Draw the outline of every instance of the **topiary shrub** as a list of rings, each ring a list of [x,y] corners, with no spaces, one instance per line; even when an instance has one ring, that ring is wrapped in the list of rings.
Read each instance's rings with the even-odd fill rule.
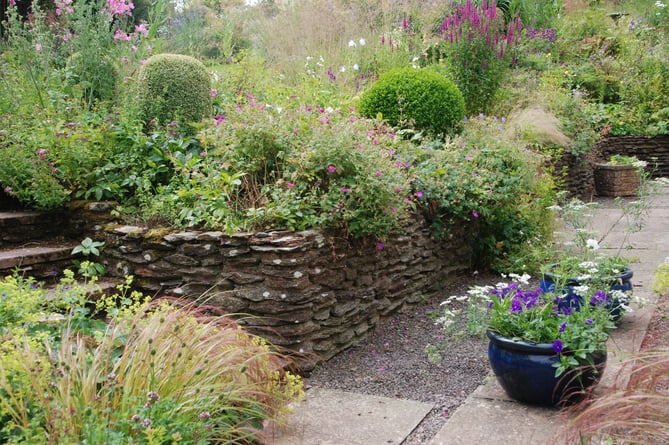
[[[189,56],[174,54],[160,54],[150,57],[140,69],[137,83],[140,112],[146,125],[155,118],[157,124],[164,124],[174,121],[181,123],[198,122],[211,113],[211,92],[210,77],[205,66],[198,60]]]
[[[374,118],[380,114],[381,118],[394,126],[401,124],[407,124],[417,130],[427,132],[436,135],[447,135],[454,134],[460,131],[465,113],[465,107],[462,94],[451,80],[440,74],[431,70],[410,68],[398,68],[382,74],[372,87],[363,94],[360,101],[359,110],[364,117]]]

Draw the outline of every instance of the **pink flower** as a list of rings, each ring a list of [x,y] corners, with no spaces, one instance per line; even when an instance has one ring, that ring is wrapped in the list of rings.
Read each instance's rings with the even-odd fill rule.
[[[343,187],[339,190],[343,193],[350,193],[352,189]]]
[[[217,90],[215,89],[211,89],[211,97],[214,98],[217,96]]]
[[[329,165],[327,168],[328,172],[333,173],[336,171],[336,167],[333,165]]]
[[[215,124],[216,126],[220,125],[220,123],[226,119],[225,116],[219,114],[215,116],[216,123]]]
[[[35,44],[35,48],[38,52],[42,50],[42,46],[39,42]]]
[[[131,16],[132,14],[132,9],[134,9],[134,4],[131,2],[126,3],[126,0],[107,0],[107,7],[112,15],[116,15],[120,16],[124,15]]]
[[[377,243],[377,248],[379,251],[383,251],[385,247],[384,243],[380,242]]]
[[[143,35],[145,38],[148,37],[148,30],[146,26],[147,25],[143,23],[139,25],[135,25],[135,31]]]
[[[112,37],[116,40],[120,40],[129,41],[131,40],[131,36],[122,31],[119,27],[115,32],[114,36]]]
[[[206,151],[202,151],[201,153],[200,151],[200,156],[203,157],[204,157],[208,154],[207,153]]]
[[[423,192],[419,191],[415,193],[415,196],[418,198],[422,198],[423,196]]]
[[[295,187],[295,184],[291,182],[290,182],[286,185],[289,186],[287,187],[291,189]]]
[[[479,213],[477,211],[473,211],[472,214],[473,217],[475,218],[479,218]]]
[[[379,171],[375,171],[377,172],[375,173],[377,177],[379,177],[383,175],[383,172]]]

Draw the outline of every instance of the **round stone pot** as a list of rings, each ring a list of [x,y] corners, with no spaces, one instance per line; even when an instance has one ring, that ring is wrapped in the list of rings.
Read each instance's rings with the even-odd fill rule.
[[[606,363],[606,352],[601,352],[593,355],[594,366],[587,365],[567,371],[558,377],[554,377],[556,369],[553,365],[559,361],[558,355],[554,352],[552,344],[545,343],[539,344],[512,340],[501,336],[491,331],[487,331],[489,342],[488,353],[490,364],[498,381],[509,397],[518,401],[533,405],[544,406],[564,405],[574,403],[582,399],[587,389],[598,383]]]
[[[580,297],[576,296],[573,292],[573,287],[588,284],[587,280],[574,277],[570,277],[565,280],[560,276],[548,270],[543,276],[540,285],[543,292],[558,292],[573,297],[574,306],[578,307],[581,303]],[[621,273],[607,277],[604,281],[609,283],[609,290],[619,290],[625,292],[631,292],[633,289],[632,281],[633,273],[632,269],[625,267]],[[618,321],[623,316],[624,312],[622,305],[623,303],[616,298],[612,298],[610,304],[608,305],[613,321]],[[560,289],[556,289],[556,283],[563,283],[564,288]]]

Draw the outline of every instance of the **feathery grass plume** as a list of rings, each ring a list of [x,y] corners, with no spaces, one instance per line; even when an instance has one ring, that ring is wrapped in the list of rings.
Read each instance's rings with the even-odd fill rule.
[[[46,341],[46,351],[42,350],[17,337],[13,338],[17,353],[22,356],[21,365],[14,360],[7,368],[5,354],[0,361],[0,388],[4,395],[1,400],[5,438],[26,443],[42,443],[47,436],[52,443],[124,443],[163,443],[168,440],[191,444],[213,441],[223,443],[249,443],[260,439],[265,422],[280,422],[287,411],[287,404],[302,396],[301,380],[283,370],[284,358],[272,350],[265,341],[244,331],[231,317],[218,314],[207,315],[194,304],[159,300],[146,305],[131,317],[114,319],[99,342],[75,332],[70,324],[65,324],[59,345]]]
[[[565,443],[665,444],[669,442],[669,389],[669,350],[657,350],[643,353],[628,360],[625,365],[631,369],[629,384],[625,388],[607,394],[593,401],[587,401],[572,408],[572,412],[578,413],[561,435]]]

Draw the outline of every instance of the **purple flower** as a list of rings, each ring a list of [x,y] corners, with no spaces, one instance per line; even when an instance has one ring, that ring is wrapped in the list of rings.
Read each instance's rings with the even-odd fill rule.
[[[327,168],[328,172],[330,173],[334,173],[337,169],[334,165],[329,165]]]
[[[555,353],[560,354],[563,350],[563,343],[562,341],[558,339],[553,342],[553,349]]]
[[[522,303],[516,298],[514,298],[511,305],[511,312],[516,313],[521,313],[523,310]]]
[[[563,333],[565,330],[567,326],[567,324],[568,323],[564,322],[560,325],[559,329],[559,333]]]
[[[380,242],[378,242],[377,245],[377,249],[380,251],[384,250],[385,246],[384,243]]]
[[[593,323],[593,319],[591,318],[589,318],[585,320],[585,324],[588,325],[594,324]]]

